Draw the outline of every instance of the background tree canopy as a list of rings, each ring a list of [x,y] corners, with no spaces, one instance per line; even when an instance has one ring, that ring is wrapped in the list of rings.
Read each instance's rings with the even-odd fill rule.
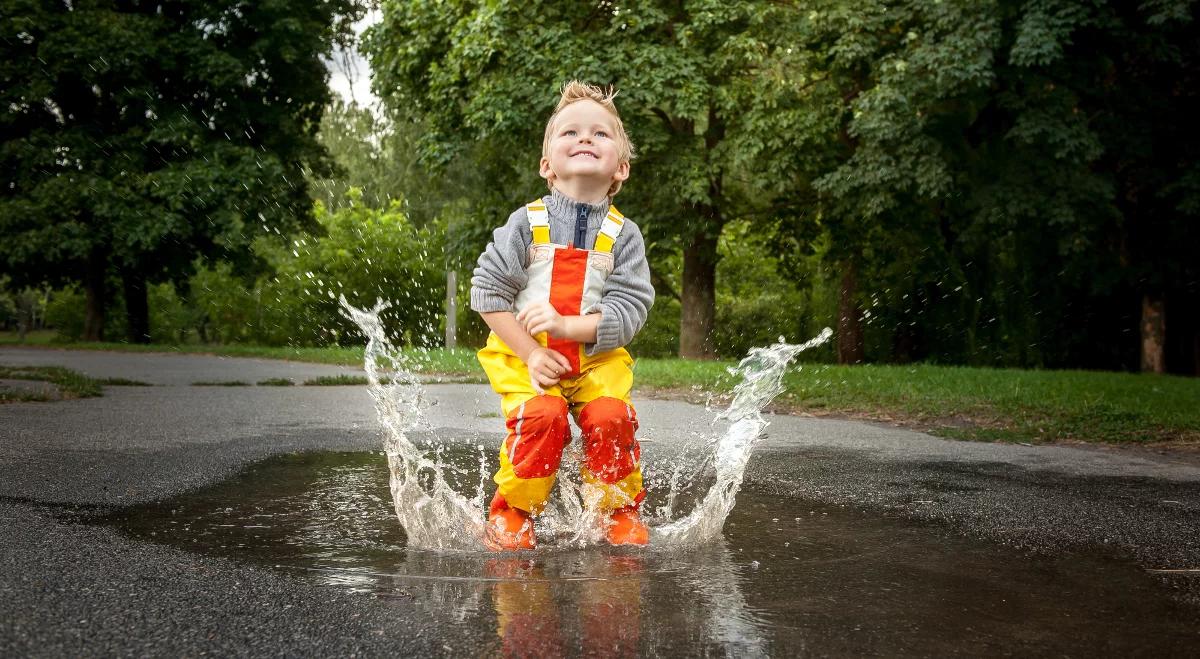
[[[647,228],[658,289],[681,302],[680,353],[704,357],[714,351],[719,236],[733,223],[772,238],[766,245],[799,289],[837,288],[811,297],[836,301],[840,361],[925,359],[1003,365],[1127,368],[1162,368],[1166,354],[1178,370],[1195,371],[1198,357],[1197,268],[1188,245],[1195,245],[1196,131],[1186,120],[1195,104],[1196,38],[1194,2],[814,1],[792,3],[650,2],[622,6],[607,2],[439,3],[384,1],[383,21],[365,39],[379,93],[397,121],[424,121],[421,155],[432,166],[469,160],[486,184],[464,195],[473,216],[489,226],[540,188],[534,172],[542,128],[564,79],[577,78],[618,87],[626,125],[642,154],[617,203]]]
[[[436,341],[446,269],[465,273],[508,212],[546,190],[536,171],[543,129],[564,81],[575,78],[619,88],[618,104],[640,155],[616,203],[645,230],[658,302],[632,349],[641,355],[732,356],[782,335],[795,341],[836,323],[838,346],[823,356],[846,363],[875,361],[1200,372],[1199,166],[1196,3],[1188,0],[811,0],[784,2],[381,2],[381,20],[362,38],[383,112],[330,101],[321,55],[347,41],[365,2],[294,4],[198,2],[158,6],[103,3],[75,8],[4,1],[14,26],[3,42],[3,166],[8,184],[0,193],[0,275],[11,301],[45,299],[28,286],[55,286],[44,318],[96,339],[105,326],[139,340],[150,337],[308,344],[345,341],[345,328],[328,294],[354,289],[362,299],[410,297],[412,313],[396,311],[408,343]],[[461,312],[466,343],[482,338],[477,317]],[[65,321],[68,299],[86,299],[87,317]],[[124,300],[126,320],[103,317],[109,298]]]
[[[0,192],[0,262],[16,284],[80,282],[87,299],[86,338],[101,339],[111,279],[120,281],[127,312],[130,341],[149,340],[147,282],[185,279],[197,257],[230,261],[245,269],[252,236],[266,232],[283,234],[312,225],[311,201],[301,167],[323,172],[330,167],[316,137],[320,116],[330,97],[322,55],[353,37],[349,26],[366,8],[355,0],[316,3],[199,1],[166,4],[110,2],[52,3],[5,0],[3,13],[8,28],[0,41],[0,128],[5,136],[0,166],[7,184]]]

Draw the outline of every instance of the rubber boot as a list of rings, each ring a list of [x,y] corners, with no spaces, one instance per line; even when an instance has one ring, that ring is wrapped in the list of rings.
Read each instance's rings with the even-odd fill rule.
[[[611,522],[606,531],[608,543],[615,545],[648,545],[648,527],[642,522],[635,506],[630,506],[616,510],[612,513]]]
[[[536,548],[536,538],[531,515],[525,511],[509,506],[503,497],[497,492],[490,506],[489,517],[485,532],[485,544],[492,551],[530,550]]]

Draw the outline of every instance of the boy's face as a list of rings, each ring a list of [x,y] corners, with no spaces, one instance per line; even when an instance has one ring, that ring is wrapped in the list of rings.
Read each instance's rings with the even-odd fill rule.
[[[540,165],[540,175],[550,181],[565,181],[573,179],[601,184],[607,189],[613,182],[627,180],[629,173],[629,162],[619,162],[617,136],[612,115],[600,104],[590,100],[581,100],[566,106],[555,118],[547,151],[542,157]]]

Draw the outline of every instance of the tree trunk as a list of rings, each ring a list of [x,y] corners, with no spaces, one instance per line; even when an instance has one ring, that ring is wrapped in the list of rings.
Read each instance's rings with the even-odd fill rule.
[[[684,250],[681,301],[680,358],[710,359],[715,356],[712,336],[715,314],[715,273],[717,257],[717,235],[708,231],[703,231],[696,234],[689,245]]]
[[[838,364],[856,364],[863,362],[863,339],[861,325],[862,312],[856,301],[857,284],[856,275],[856,264],[852,259],[842,263],[843,274],[840,285],[837,338]]]
[[[18,326],[19,342],[24,343],[27,333],[34,328],[34,307],[36,303],[32,293],[29,289],[23,289],[17,293],[16,298],[18,309]]]
[[[1146,372],[1163,373],[1165,369],[1165,306],[1163,297],[1159,295],[1144,294],[1142,304],[1141,339],[1141,371]]]
[[[146,280],[142,273],[135,271],[127,271],[122,273],[122,277],[128,330],[128,342],[138,344],[150,344],[150,334],[148,300]]]
[[[107,253],[99,249],[93,249],[89,254],[86,265],[85,277],[86,313],[83,340],[88,341],[104,341],[104,334],[105,315],[108,299],[106,280],[108,257]]]

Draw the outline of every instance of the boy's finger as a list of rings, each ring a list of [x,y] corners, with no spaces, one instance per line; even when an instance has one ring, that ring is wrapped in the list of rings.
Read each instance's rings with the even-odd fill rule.
[[[570,369],[571,365],[568,359],[563,355],[557,351],[551,350],[551,357],[562,367],[566,370]]]

